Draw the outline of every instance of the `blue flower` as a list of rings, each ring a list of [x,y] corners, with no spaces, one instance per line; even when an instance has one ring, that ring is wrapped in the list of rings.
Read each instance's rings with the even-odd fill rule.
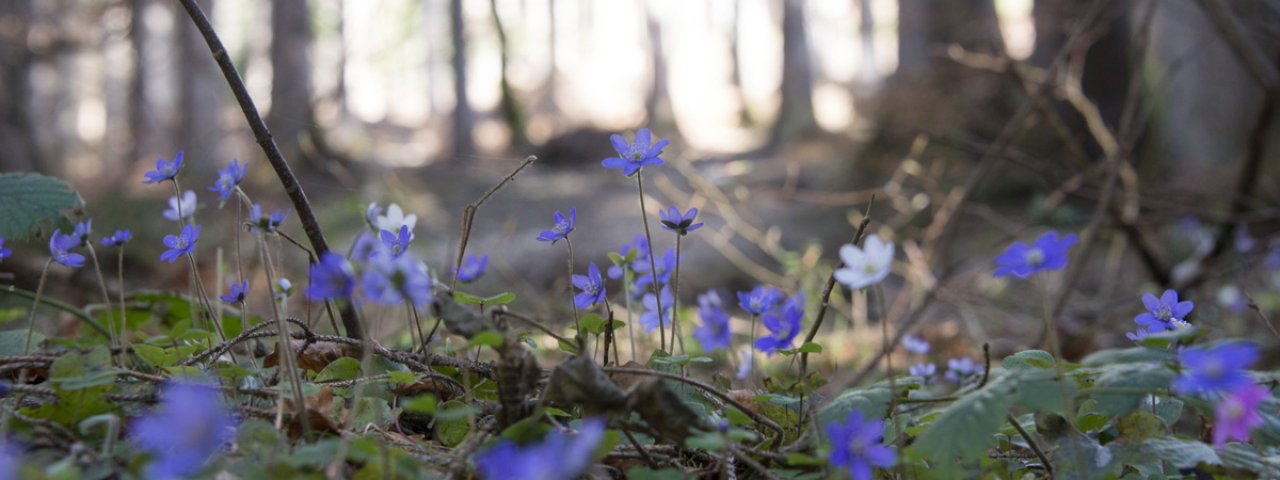
[[[746,292],[738,291],[737,295],[740,307],[753,314],[762,314],[770,311],[777,302],[782,300],[784,296],[783,292],[775,288],[761,284],[756,286],[753,290]]]
[[[764,315],[762,323],[771,334],[755,339],[755,347],[761,351],[771,355],[776,351],[790,348],[801,329],[801,323],[804,313],[804,300],[802,294],[796,294],[786,301],[780,308],[780,312],[772,312]]]
[[[884,421],[877,419],[865,419],[861,411],[853,409],[844,422],[836,421],[825,425],[825,430],[832,445],[829,461],[832,466],[841,467],[849,471],[854,480],[871,480],[873,472],[873,467],[888,468],[896,464],[896,455],[893,449],[883,443]]]
[[[277,232],[282,225],[287,213],[277,208],[270,216],[264,215],[263,210],[260,205],[255,203],[251,207],[249,217],[250,224],[247,229],[251,232],[257,233],[272,234]]]
[[[636,249],[636,254],[631,265],[627,265],[626,268],[630,268],[633,272],[636,271],[636,267],[642,263],[647,264],[648,254],[648,244],[647,239],[644,234],[637,234],[634,238],[633,242],[624,244],[619,248],[618,253],[621,257],[627,257],[632,249]],[[609,267],[607,274],[610,279],[619,279],[623,277],[624,273],[624,266],[614,265]]]
[[[108,247],[121,246],[133,237],[130,230],[126,229],[122,229],[120,230],[116,230],[114,234],[100,239],[100,244],[104,247]]]
[[[674,248],[668,248],[663,254],[661,261],[654,263],[658,270],[657,278],[659,285],[667,285],[670,281],[671,274],[676,269],[676,257]],[[637,275],[634,283],[638,290],[642,291],[642,288],[653,283],[654,277],[650,274],[651,268],[648,260],[648,256],[646,255],[643,262],[638,261],[632,266],[633,270]]]
[[[515,478],[533,480],[571,480],[579,477],[590,464],[595,448],[603,438],[605,430],[605,422],[597,417],[582,421],[577,436],[571,437],[557,430],[547,435],[541,442],[520,446],[509,440],[503,439],[495,446],[476,455],[475,460],[476,468],[483,480],[503,480]]]
[[[163,239],[164,244],[170,249],[162,253],[160,259],[172,263],[180,256],[190,254],[194,248],[199,236],[201,227],[198,223],[194,225],[187,225],[183,227],[179,235],[166,235]]]
[[[235,159],[224,169],[218,170],[218,178],[213,187],[209,187],[208,190],[218,192],[221,200],[226,201],[243,180],[245,176],[247,163],[243,164],[239,164],[237,159]]]
[[[313,300],[319,301],[350,297],[354,288],[355,278],[354,271],[349,261],[340,255],[332,252],[325,252],[317,263],[311,265],[309,271],[309,284],[306,294]]]
[[[404,254],[408,249],[409,244],[413,237],[409,230],[408,226],[401,226],[398,234],[385,230],[379,231],[379,238],[381,243],[390,253],[394,257],[398,257]]]
[[[983,367],[967,356],[966,357],[953,358],[948,360],[948,371],[944,374],[945,378],[955,383],[963,383],[965,380],[981,371]]]
[[[666,210],[660,210],[659,212],[663,228],[675,232],[680,235],[683,236],[703,226],[703,223],[693,223],[698,213],[698,208],[690,208],[685,214],[681,214],[676,206],[671,206]]]
[[[909,352],[918,355],[924,355],[930,352],[930,346],[927,341],[919,337],[910,334],[902,336],[902,346]]]
[[[235,304],[244,302],[248,289],[248,280],[246,279],[238,283],[234,282],[230,284],[229,293],[220,296],[219,298],[226,303]]]
[[[561,239],[566,239],[575,226],[576,220],[576,208],[571,208],[569,216],[567,218],[559,211],[555,211],[555,223],[552,229],[543,231],[538,235],[537,240],[542,241],[548,241],[554,243]]]
[[[15,443],[0,438],[0,479],[20,479],[19,472],[22,463],[23,453]]]
[[[195,475],[235,437],[236,421],[223,405],[216,386],[190,383],[171,382],[160,391],[161,403],[154,413],[137,421],[132,427],[132,440],[139,448],[152,454],[153,459],[146,469],[146,478],[159,479],[185,478]]]
[[[1138,315],[1134,319],[1137,324],[1146,328],[1145,333],[1152,333],[1175,329],[1187,323],[1185,318],[1194,308],[1193,301],[1179,301],[1177,291],[1170,289],[1165,291],[1158,300],[1153,294],[1146,294],[1141,298],[1148,311]]]
[[[937,370],[936,365],[932,363],[918,362],[918,363],[909,367],[909,375],[918,376],[927,379],[935,375]]]
[[[1216,392],[1225,393],[1252,382],[1246,368],[1258,358],[1258,347],[1251,342],[1224,343],[1211,348],[1184,348],[1179,354],[1179,360],[1183,368],[1182,373],[1173,386],[1174,391],[1181,394],[1209,393]]]
[[[11,249],[7,248],[4,248],[4,244],[5,240],[3,237],[0,237],[0,261],[1,261],[10,257],[12,253]]]
[[[632,176],[643,167],[663,165],[664,161],[660,158],[663,148],[669,144],[668,139],[661,139],[651,146],[651,131],[646,128],[641,128],[637,132],[633,142],[629,144],[621,135],[613,134],[610,138],[614,148],[619,156],[604,159],[602,165],[607,168],[614,169],[622,169],[625,176]]]
[[[1011,275],[1021,278],[1026,278],[1039,271],[1056,270],[1063,268],[1067,263],[1068,259],[1067,252],[1076,241],[1076,235],[1070,234],[1060,237],[1054,230],[1043,234],[1037,238],[1033,246],[1029,246],[1021,242],[1016,242],[1009,246],[1002,255],[996,258],[997,267],[993,274],[998,277]]]
[[[283,300],[292,294],[293,290],[292,282],[286,278],[281,278],[277,280],[277,284],[275,292],[274,291],[277,300]]]
[[[469,283],[477,281],[484,274],[489,256],[487,254],[479,255],[469,254],[464,260],[461,267],[457,272],[457,280],[464,283]]]
[[[659,314],[658,310],[657,299],[652,293],[648,293],[643,296],[642,304],[646,308],[646,312],[639,317],[638,321],[644,328],[645,333],[649,333],[654,329],[658,327]],[[662,316],[661,315],[663,325],[670,325],[671,317],[671,308],[673,304],[673,297],[668,287],[664,286],[661,290]]]
[[[173,161],[169,161],[164,159],[157,159],[155,169],[144,173],[145,177],[144,184],[151,184],[174,179],[181,169],[183,162],[183,152],[179,151]]]
[[[194,191],[188,190],[183,193],[182,198],[176,197],[170,197],[168,200],[169,208],[162,212],[164,218],[174,221],[189,218],[193,215],[197,204],[197,199]]]
[[[65,235],[61,233],[60,229],[56,229],[50,239],[49,247],[51,256],[54,261],[69,267],[78,268],[84,265],[85,257],[81,254],[70,252],[69,250],[78,246],[79,242],[76,237]]]
[[[606,290],[604,286],[600,271],[594,263],[590,263],[588,269],[588,275],[580,275],[574,274],[571,278],[573,285],[581,291],[574,297],[574,304],[579,308],[586,308],[604,301]]]
[[[91,242],[90,238],[92,231],[92,216],[83,221],[75,224],[73,232],[70,236],[75,239],[76,244],[69,248],[83,247],[88,246]]]
[[[693,333],[703,350],[707,352],[728,348],[731,340],[730,318],[723,308],[721,300],[715,291],[710,291],[698,297],[699,306],[698,314],[703,323]]]
[[[371,256],[361,278],[361,287],[366,297],[372,301],[384,305],[402,305],[406,300],[420,308],[431,302],[432,298],[431,288],[433,283],[426,265],[409,255],[395,255],[390,251],[385,249]]]

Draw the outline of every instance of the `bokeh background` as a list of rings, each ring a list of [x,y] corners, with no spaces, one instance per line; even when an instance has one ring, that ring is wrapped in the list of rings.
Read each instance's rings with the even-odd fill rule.
[[[1121,341],[1143,293],[1178,287],[1197,303],[1204,324],[1227,331],[1256,331],[1275,286],[1267,262],[1276,209],[1274,98],[1280,41],[1280,2],[1257,0],[419,0],[202,0],[279,144],[317,209],[331,242],[343,249],[362,227],[367,202],[396,203],[419,216],[415,249],[443,276],[456,250],[461,211],[530,154],[540,159],[481,208],[468,251],[491,253],[490,273],[475,289],[482,293],[515,290],[519,307],[561,324],[567,305],[563,250],[533,240],[559,210],[578,209],[577,262],[607,264],[605,254],[641,232],[634,182],[598,165],[611,152],[608,134],[645,127],[670,140],[666,166],[646,171],[651,213],[668,204],[702,208],[708,227],[689,239],[682,269],[685,304],[709,288],[726,298],[759,282],[815,293],[875,196],[870,230],[897,242],[900,251],[885,306],[836,292],[833,327],[846,336],[823,360],[836,363],[860,354],[878,338],[878,319],[907,320],[958,352],[974,352],[972,341],[1006,352],[1035,343],[1040,299],[1029,287],[990,278],[991,259],[1004,245],[1051,228],[1085,233],[1078,267],[1047,287],[1072,355]],[[171,191],[139,182],[155,160],[185,151],[184,186],[200,194],[199,219],[227,227],[206,230],[200,253],[211,285],[231,254],[235,209],[221,207],[208,187],[232,157],[249,161],[249,194],[269,207],[290,207],[203,42],[177,2],[160,0],[7,0],[0,3],[0,171],[34,171],[67,179],[80,191],[99,231],[130,226],[140,238],[128,254],[131,281],[162,289],[186,284],[186,271],[157,263],[160,237],[171,227],[159,218]],[[54,295],[91,300],[97,286],[90,272],[55,272]],[[41,240],[18,245],[32,254],[7,264],[20,287],[33,289],[41,264]],[[296,278],[305,272],[304,256],[282,259]],[[1246,298],[1261,299],[1259,311],[1240,306]],[[292,216],[285,230],[302,231]]]

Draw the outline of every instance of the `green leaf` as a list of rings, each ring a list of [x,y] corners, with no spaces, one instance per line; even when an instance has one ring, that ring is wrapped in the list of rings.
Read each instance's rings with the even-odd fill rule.
[[[694,449],[712,452],[718,451],[725,448],[726,442],[724,437],[717,433],[703,433],[703,434],[691,436],[685,439],[685,446]]]
[[[1151,393],[1105,393],[1109,389],[1140,392],[1144,391],[1157,392],[1168,389],[1174,377],[1173,371],[1161,364],[1153,363],[1140,363],[1138,364],[1121,364],[1105,368],[1094,384],[1095,392],[1091,397],[1097,401],[1096,410],[1101,413],[1115,417],[1123,415],[1143,407],[1144,403],[1151,397]]]
[[[27,329],[11,330],[0,332],[0,355],[7,356],[16,356],[24,354],[24,348],[26,345]],[[31,333],[31,351],[35,351],[45,340],[45,336],[39,332],[33,330]]]
[[[591,313],[581,318],[580,323],[582,328],[585,333],[596,334],[602,334],[605,330],[605,321],[598,313]]]
[[[1054,363],[1054,358],[1050,353],[1040,350],[1027,350],[1005,357],[1002,361],[1002,366],[1008,370],[1047,369],[1053,368]]]
[[[401,385],[410,384],[417,381],[417,376],[413,372],[405,371],[393,371],[388,373],[389,378],[394,384]]]
[[[1170,463],[1176,468],[1191,468],[1201,463],[1210,464],[1221,464],[1222,460],[1211,446],[1198,441],[1164,437],[1148,439],[1143,444],[1143,449],[1160,459]]]
[[[401,402],[400,405],[405,412],[433,415],[437,412],[438,406],[436,397],[430,394],[427,394],[414,397],[407,401]]]
[[[161,347],[145,344],[134,344],[132,347],[133,352],[140,358],[149,364],[156,367],[166,367],[171,365],[167,359],[166,349]]]
[[[627,480],[685,480],[693,477],[685,473],[681,470],[673,468],[666,468],[658,470],[653,470],[646,468],[634,468],[627,471]]]
[[[447,447],[454,447],[462,443],[470,431],[471,425],[470,417],[475,411],[474,407],[470,407],[458,400],[452,400],[441,405],[441,410],[437,412],[436,417],[437,422],[435,426],[438,440]]]
[[[499,332],[492,330],[485,330],[472,337],[468,343],[468,347],[482,347],[486,346],[495,348],[502,345],[504,341],[503,336]]]
[[[503,292],[498,294],[484,298],[482,303],[490,305],[505,305],[511,303],[516,299],[516,295],[511,292]]]
[[[1132,347],[1134,348],[1122,349],[1102,350],[1088,355],[1081,360],[1081,365],[1092,367],[1104,367],[1112,365],[1128,363],[1142,363],[1154,361],[1166,361],[1173,360],[1176,355],[1168,350],[1143,347]]]
[[[621,255],[615,252],[608,252],[608,256],[612,263],[616,266],[622,266],[625,262],[625,258]]]
[[[820,344],[813,342],[808,342],[803,345],[797,349],[798,352],[805,353],[819,353],[819,354],[823,352],[823,348]]]
[[[455,300],[459,303],[466,304],[480,304],[485,302],[484,298],[474,295],[459,291],[455,291],[453,295]]]
[[[43,225],[51,225],[64,218],[64,211],[75,209],[84,205],[83,199],[69,184],[62,180],[33,173],[0,173],[0,237],[15,239],[26,238],[33,234]]]
[[[363,430],[366,425],[380,426],[386,424],[392,416],[391,410],[387,401],[381,398],[371,397],[366,396],[360,398],[355,407],[353,413],[353,424],[356,430]]]
[[[341,357],[327,365],[322,371],[318,373],[315,379],[316,382],[341,381],[356,379],[359,375],[361,370],[361,365],[359,360],[349,357]]]

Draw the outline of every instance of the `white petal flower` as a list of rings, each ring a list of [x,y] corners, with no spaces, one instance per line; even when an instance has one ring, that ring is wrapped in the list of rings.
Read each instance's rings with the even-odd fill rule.
[[[388,208],[385,215],[379,215],[375,220],[375,227],[380,230],[384,230],[392,232],[399,232],[401,226],[407,226],[411,234],[415,227],[417,218],[415,214],[404,215],[403,211],[398,204],[392,203]]]
[[[189,218],[193,215],[197,201],[195,191],[188,190],[183,193],[180,202],[178,197],[170,197],[168,200],[170,208],[163,212],[163,216],[167,219],[175,221],[179,220],[179,211],[183,219]]]
[[[860,289],[881,282],[889,273],[895,250],[893,242],[885,242],[877,235],[871,234],[865,240],[863,249],[851,244],[843,245],[839,252],[845,267],[836,271],[835,276],[838,281],[854,290]]]

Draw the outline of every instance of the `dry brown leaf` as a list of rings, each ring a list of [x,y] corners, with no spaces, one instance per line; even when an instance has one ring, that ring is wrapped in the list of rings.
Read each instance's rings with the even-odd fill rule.
[[[291,340],[291,345],[297,356],[297,365],[301,368],[317,372],[321,371],[332,362],[344,357],[360,358],[359,346],[354,345],[330,342],[313,342],[309,344],[304,340]],[[265,357],[263,365],[268,368],[278,366],[280,358],[280,343],[276,342],[272,353]]]
[[[339,426],[332,416],[333,394],[330,387],[324,386],[316,393],[304,399],[304,409],[305,413],[303,418],[298,418],[296,405],[292,399],[284,399],[284,406],[286,417],[285,425],[288,435],[293,439],[301,438],[304,432],[320,433],[324,435],[335,435],[339,433]]]

